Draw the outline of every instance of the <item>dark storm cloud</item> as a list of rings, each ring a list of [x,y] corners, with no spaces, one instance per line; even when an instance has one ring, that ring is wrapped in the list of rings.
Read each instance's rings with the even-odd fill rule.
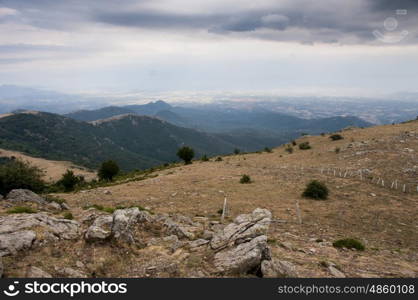
[[[36,27],[63,30],[73,30],[82,24],[99,23],[107,25],[173,31],[205,30],[212,33],[225,35],[232,34],[256,38],[286,41],[290,40],[304,43],[327,42],[341,42],[362,43],[376,40],[372,33],[387,17],[392,16],[396,9],[408,9],[408,15],[403,17],[405,29],[412,29],[417,27],[418,1],[410,0],[393,1],[389,0],[339,1],[334,0],[312,1],[307,0],[291,1],[280,1],[272,0],[268,8],[259,9],[240,7],[238,0],[236,12],[225,12],[221,9],[207,13],[198,12],[192,13],[179,13],[174,10],[149,9],[140,9],[137,4],[153,2],[148,0],[103,1],[69,0],[0,0],[0,6],[12,8],[19,11],[19,15],[13,17],[19,21]],[[411,34],[412,42],[416,42],[416,38]]]

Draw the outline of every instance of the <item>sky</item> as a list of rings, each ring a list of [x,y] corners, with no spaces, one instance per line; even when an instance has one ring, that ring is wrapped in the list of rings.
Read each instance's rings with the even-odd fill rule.
[[[223,92],[308,94],[375,95],[398,92],[418,92],[418,1],[364,0],[257,0],[48,0],[0,0],[0,83],[49,88],[60,91],[97,93],[131,91],[190,93]]]

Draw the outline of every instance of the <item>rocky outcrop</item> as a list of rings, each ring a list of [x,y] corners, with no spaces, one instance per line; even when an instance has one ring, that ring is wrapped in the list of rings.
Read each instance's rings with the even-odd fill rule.
[[[80,226],[78,222],[71,220],[54,218],[44,213],[38,213],[36,214],[19,214],[0,217],[0,256],[14,254],[18,251],[31,248],[35,243],[40,244],[50,241],[54,241],[63,239],[66,240],[77,239],[79,236],[79,228]],[[41,231],[41,235],[36,234]]]
[[[250,241],[254,238],[258,236],[267,234],[268,229],[271,222],[271,212],[265,209],[256,208],[251,214],[245,214],[237,216],[233,223],[229,224],[222,230],[215,233],[211,241],[211,248],[214,250],[218,250],[235,245],[246,242]]]
[[[17,189],[10,191],[5,199],[9,204],[14,205],[19,205],[27,203],[35,204],[39,208],[41,208],[54,211],[55,210],[59,211],[65,209],[70,209],[66,203],[60,203],[53,201],[49,201],[27,189]]]
[[[35,203],[41,205],[46,205],[48,204],[46,200],[38,195],[29,190],[23,189],[17,189],[10,191],[6,198],[4,199],[10,202],[20,204],[26,202],[30,202]]]
[[[215,233],[210,243],[210,247],[217,252],[214,257],[214,265],[219,272],[234,274],[242,273],[246,273],[260,269],[262,260],[271,260],[270,251],[267,244],[267,238],[266,234],[268,230],[271,220],[271,212],[265,209],[256,208],[251,214],[239,215],[234,221],[223,229]]]

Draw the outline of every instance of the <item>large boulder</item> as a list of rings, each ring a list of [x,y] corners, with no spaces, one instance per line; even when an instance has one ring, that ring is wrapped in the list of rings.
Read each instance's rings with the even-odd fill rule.
[[[215,233],[211,241],[210,245],[213,250],[218,250],[235,245],[246,242],[250,241],[254,238],[263,235],[267,234],[268,229],[271,222],[271,212],[265,209],[256,208],[251,214],[245,214],[237,216],[233,223],[227,225],[224,229],[219,231]]]
[[[109,239],[109,238],[113,238],[117,240],[121,240],[128,243],[134,243],[135,239],[134,237],[136,228],[139,224],[152,223],[154,218],[146,211],[141,211],[136,207],[131,208],[121,209],[115,211],[112,215],[103,215],[95,218],[92,225],[87,230],[84,237],[87,241],[91,242]]]
[[[23,231],[18,231],[5,234],[0,234],[0,256],[9,255],[15,255],[18,251],[27,249],[31,248],[36,238],[36,232],[29,230],[21,230]]]
[[[15,203],[19,203],[30,202],[35,203],[41,205],[47,205],[48,203],[45,199],[36,194],[29,190],[25,189],[15,189],[11,191],[10,191],[5,200]]]
[[[31,248],[34,243],[42,244],[51,240],[68,240],[77,239],[80,234],[80,226],[78,222],[71,220],[54,218],[44,213],[37,213],[35,214],[20,214],[4,216],[0,217],[0,256],[14,254],[20,250]],[[42,231],[42,234],[38,236],[36,232]]]
[[[113,216],[111,215],[104,215],[96,218],[93,223],[87,230],[85,234],[85,239],[90,242],[98,241],[107,239],[111,237],[111,232],[113,221]]]
[[[263,277],[270,278],[279,278],[298,277],[299,275],[295,267],[292,263],[285,261],[267,260],[263,260],[261,264],[261,272]]]
[[[218,272],[233,274],[241,274],[250,272],[256,269],[260,266],[262,260],[269,259],[269,249],[267,245],[267,237],[264,235],[255,238],[248,242],[239,244],[238,246],[233,248],[224,250],[219,252],[215,254],[214,260],[214,264]]]

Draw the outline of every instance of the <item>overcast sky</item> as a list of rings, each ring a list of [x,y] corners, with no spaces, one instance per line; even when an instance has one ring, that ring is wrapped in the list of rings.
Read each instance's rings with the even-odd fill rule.
[[[331,91],[339,93],[375,94],[418,90],[418,1],[364,0],[282,0],[102,0],[0,0],[0,84],[13,84],[44,87],[66,91],[185,91],[285,91],[289,93]]]

